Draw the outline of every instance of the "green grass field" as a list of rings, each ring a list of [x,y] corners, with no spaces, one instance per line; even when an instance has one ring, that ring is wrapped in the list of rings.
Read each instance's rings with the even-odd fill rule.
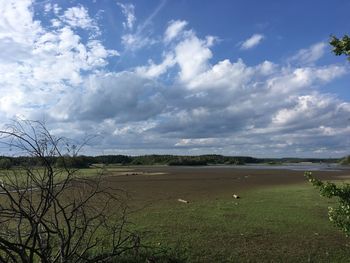
[[[135,230],[139,231],[142,235],[144,243],[151,246],[163,246],[175,249],[178,248],[188,262],[349,262],[350,255],[349,240],[330,224],[327,214],[327,207],[333,203],[329,200],[319,196],[318,192],[306,183],[297,185],[270,187],[263,189],[245,191],[240,199],[230,199],[226,197],[219,197],[215,200],[204,200],[188,204],[164,202],[144,209],[131,215]]]

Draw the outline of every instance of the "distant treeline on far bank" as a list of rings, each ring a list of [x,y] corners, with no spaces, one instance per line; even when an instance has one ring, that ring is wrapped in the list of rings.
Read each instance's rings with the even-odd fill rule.
[[[183,155],[149,155],[137,156],[115,155],[87,156],[82,155],[78,156],[49,157],[48,160],[57,167],[65,167],[86,168],[95,164],[135,165],[173,165],[182,166],[209,165],[233,165],[256,164],[265,164],[276,165],[284,163],[298,163],[302,162],[323,163],[332,163],[341,162],[344,164],[349,164],[349,157],[339,159],[305,158],[257,158],[246,156],[234,156],[212,155],[187,156]],[[16,157],[10,157],[4,156],[0,158],[0,168],[9,168],[13,166],[21,166],[28,165],[39,166],[43,165],[41,158],[24,156]]]

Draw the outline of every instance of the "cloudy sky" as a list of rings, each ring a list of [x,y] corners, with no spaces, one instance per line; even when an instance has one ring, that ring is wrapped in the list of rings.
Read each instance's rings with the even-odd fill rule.
[[[232,0],[152,0],[146,1],[102,0],[58,1],[28,0],[0,0],[0,118],[2,126],[15,118],[21,118],[44,121],[53,134],[79,140],[87,135],[98,135],[85,150],[86,154],[128,154],[132,155],[158,153],[185,154],[195,155],[209,153],[263,157],[305,156],[314,157],[338,157],[350,153],[350,64],[345,57],[334,57],[328,42],[331,34],[339,36],[349,32],[350,24],[348,17],[350,2],[345,0],[280,1]]]

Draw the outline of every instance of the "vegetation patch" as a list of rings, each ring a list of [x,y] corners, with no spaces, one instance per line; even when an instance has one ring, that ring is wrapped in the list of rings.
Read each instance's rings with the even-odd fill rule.
[[[147,245],[154,246],[160,244],[172,247],[180,245],[187,251],[188,262],[244,262],[248,261],[261,262],[281,261],[286,262],[304,261],[323,262],[347,262],[350,255],[349,241],[328,222],[327,209],[334,202],[321,198],[308,184],[299,184],[292,186],[278,186],[255,190],[249,190],[242,193],[242,198],[238,200],[223,196],[215,200],[210,199],[192,202],[187,205],[175,202],[170,204],[165,202],[144,209],[132,215],[132,220],[136,229],[141,233]]]

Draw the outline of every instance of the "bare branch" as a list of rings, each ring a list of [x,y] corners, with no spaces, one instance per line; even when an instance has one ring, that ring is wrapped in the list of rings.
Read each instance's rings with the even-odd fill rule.
[[[139,238],[131,233],[125,232],[127,207],[123,200],[112,188],[102,188],[103,171],[96,177],[87,179],[77,176],[78,169],[72,168],[66,163],[67,155],[61,153],[67,140],[53,136],[42,122],[35,121],[19,120],[8,126],[6,130],[0,132],[0,143],[9,147],[29,159],[28,163],[21,163],[21,167],[16,167],[7,171],[0,170],[0,176],[3,181],[0,186],[0,261],[21,262],[31,262],[35,261],[48,262],[92,262],[108,260],[119,255],[125,251],[132,249],[137,252],[140,245]],[[105,247],[103,251],[95,256],[90,252],[102,246],[102,242],[107,240],[110,245],[108,252]],[[81,145],[74,147],[72,159],[92,137],[90,137]],[[120,217],[111,215],[111,206],[119,207]],[[54,160],[63,159],[63,167],[55,167]],[[40,166],[35,166],[30,161],[38,159]]]

